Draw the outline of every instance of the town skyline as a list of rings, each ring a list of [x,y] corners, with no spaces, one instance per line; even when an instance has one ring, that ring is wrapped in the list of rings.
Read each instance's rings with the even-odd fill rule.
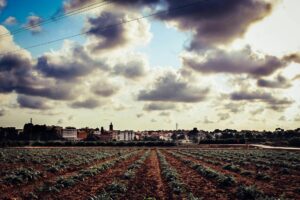
[[[167,0],[139,1],[113,1],[104,5],[102,1],[92,0],[79,1],[73,0],[34,1],[0,0],[0,127],[14,127],[21,128],[31,117],[38,124],[51,124],[60,126],[95,127],[113,122],[122,130],[173,130],[178,123],[180,129],[188,129],[194,127],[205,130],[225,129],[246,130],[274,130],[279,127],[286,129],[299,129],[300,115],[300,27],[300,14],[297,9],[300,5],[299,0],[243,0],[232,0],[225,6],[218,1],[189,0],[184,2]]]

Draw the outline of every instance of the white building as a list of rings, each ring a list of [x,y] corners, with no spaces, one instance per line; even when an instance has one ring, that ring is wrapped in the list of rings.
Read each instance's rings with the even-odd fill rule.
[[[63,138],[69,140],[77,140],[77,129],[73,127],[65,127],[67,128],[63,129]]]
[[[129,131],[125,130],[127,131],[118,131],[116,139],[118,141],[133,141],[135,137],[135,133],[133,131]]]
[[[96,135],[101,135],[101,131],[100,130],[96,130],[92,133]]]

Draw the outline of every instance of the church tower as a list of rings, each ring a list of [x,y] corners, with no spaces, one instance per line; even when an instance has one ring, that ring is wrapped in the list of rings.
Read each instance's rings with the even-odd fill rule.
[[[112,121],[109,126],[109,131],[113,131],[113,126]]]

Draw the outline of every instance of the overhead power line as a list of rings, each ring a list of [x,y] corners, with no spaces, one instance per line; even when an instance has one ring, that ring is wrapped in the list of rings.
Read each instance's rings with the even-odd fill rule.
[[[141,17],[128,20],[117,23],[104,26],[100,29],[98,30],[100,31],[104,31],[111,28],[125,24],[151,17],[165,14],[165,15],[190,7],[196,4],[201,3],[207,0],[199,0],[191,3],[180,6],[174,7],[175,8],[170,8],[167,10],[160,11],[156,12],[146,15],[141,16]],[[72,35],[67,36],[41,43],[30,46],[25,47],[10,51],[0,54],[0,56],[2,56],[8,54],[13,53],[26,49],[26,50],[42,46],[54,43],[68,39],[80,36],[85,35],[90,33],[90,31],[85,31],[87,32],[84,32]]]
[[[86,6],[81,7],[77,9],[74,9],[68,12],[54,16],[44,19],[40,22],[33,25],[27,25],[23,27],[16,29],[10,32],[5,32],[7,33],[0,34],[0,38],[5,37],[11,35],[15,35],[22,32],[27,31],[40,26],[43,25],[58,21],[71,16],[85,12],[89,10],[95,9],[103,6],[108,5],[114,3],[112,2],[117,0],[103,0],[103,1],[91,4],[89,4]]]

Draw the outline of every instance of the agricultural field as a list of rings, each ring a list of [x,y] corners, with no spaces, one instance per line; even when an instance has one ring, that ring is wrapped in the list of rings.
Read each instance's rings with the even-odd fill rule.
[[[194,148],[190,149],[179,148],[100,148],[45,148],[23,149],[0,149],[0,199],[86,199],[90,200],[117,199],[206,199],[300,199],[300,152],[279,151],[269,150],[215,149],[207,150]]]

